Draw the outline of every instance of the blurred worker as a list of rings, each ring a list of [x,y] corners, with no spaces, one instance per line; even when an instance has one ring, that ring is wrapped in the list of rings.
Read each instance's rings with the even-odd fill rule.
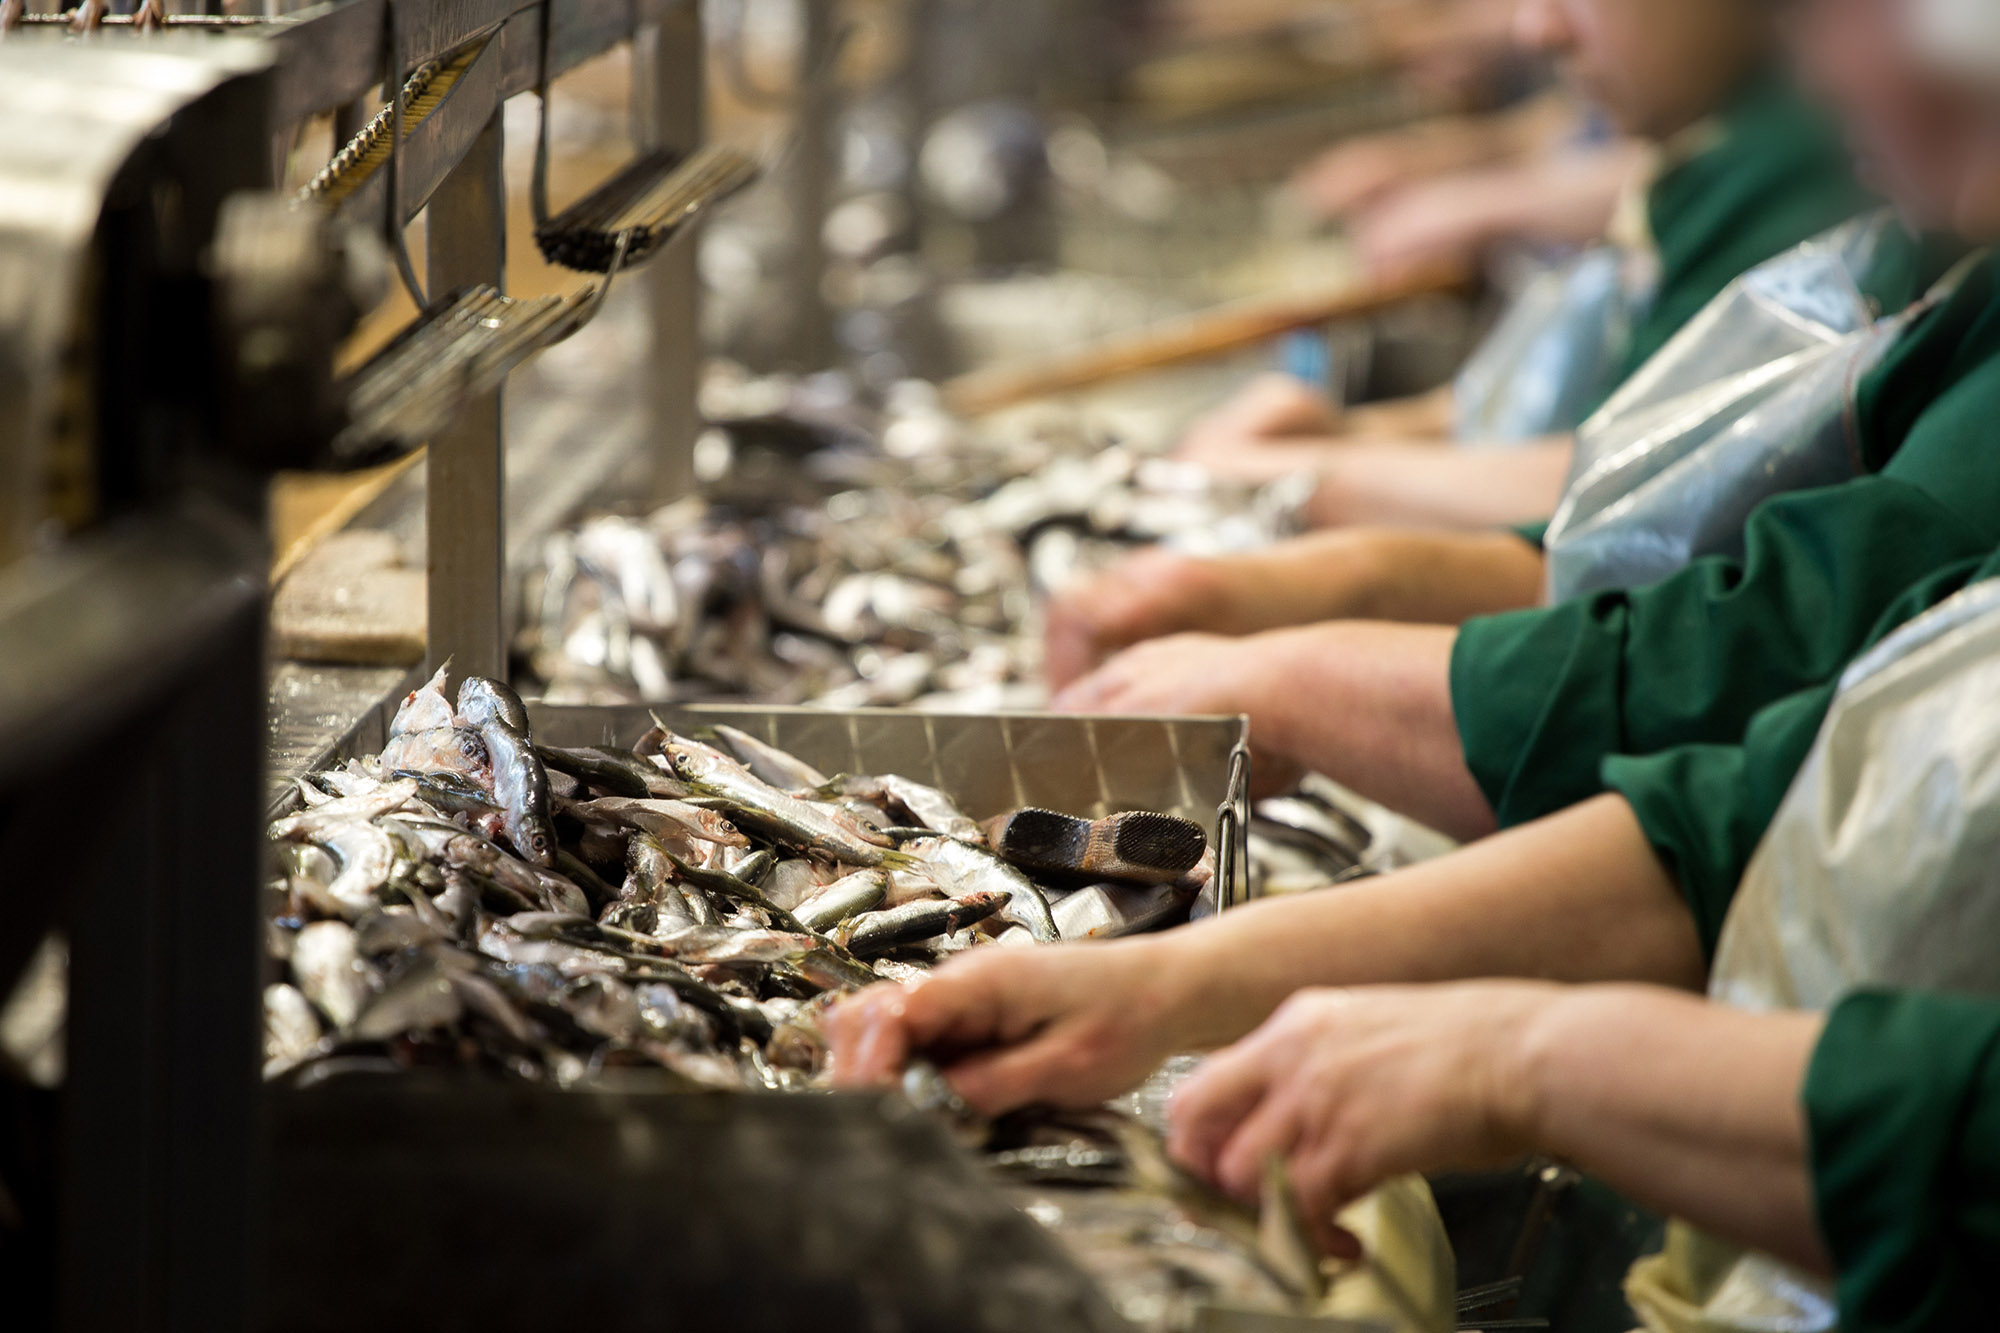
[[[1627,1287],[1648,1329],[1946,1330],[1984,1326],[1986,1274],[2000,1257],[2000,968],[1991,951],[2000,831],[2000,722],[1990,705],[2000,674],[2000,557],[1971,557],[1911,590],[1910,608],[1970,584],[1933,612],[1883,616],[1882,646],[1841,685],[1816,685],[1763,711],[1738,739],[1608,764],[1617,791],[1410,870],[1338,891],[1256,904],[1195,927],[1121,943],[965,955],[913,989],[878,987],[834,1011],[836,1073],[849,1083],[876,1080],[919,1051],[942,1059],[957,1090],[988,1111],[1035,1102],[1088,1105],[1125,1089],[1174,1052],[1237,1042],[1184,1086],[1172,1112],[1175,1156],[1234,1192],[1253,1196],[1269,1159],[1285,1161],[1306,1214],[1314,1220],[1396,1174],[1552,1152],[1688,1222]],[[1991,146],[1964,202],[1984,235],[2000,234],[2000,107]],[[1963,0],[1921,0],[1981,33],[2000,84],[2000,15]],[[1702,987],[1743,1014],[1650,988],[1558,987],[1553,982]],[[1380,990],[1372,984],[1534,978]],[[2000,307],[1991,291],[1973,320]]]
[[[1768,7],[1742,0],[1703,0],[1669,7],[1622,0],[1519,0],[1517,26],[1525,41],[1562,57],[1571,83],[1627,136],[1650,145],[1641,162],[1617,152],[1554,153],[1533,162],[1482,168],[1419,188],[1359,232],[1366,253],[1394,265],[1463,257],[1503,235],[1525,232],[1582,239],[1609,234],[1614,242],[1528,292],[1469,366],[1456,389],[1407,404],[1357,409],[1346,444],[1388,441],[1388,458],[1343,457],[1338,464],[1388,463],[1385,501],[1394,503],[1401,439],[1458,433],[1466,439],[1524,439],[1571,430],[1738,274],[1858,212],[1864,201],[1830,126],[1796,99],[1773,68],[1774,21]],[[1344,428],[1330,404],[1299,382],[1274,376],[1259,381],[1187,433],[1181,452],[1222,475],[1257,482],[1309,468],[1332,451],[1324,438]],[[1551,513],[1567,454],[1553,447],[1527,451],[1498,471],[1534,518]],[[1316,522],[1343,521],[1331,495],[1313,507]],[[1413,484],[1412,517],[1427,517],[1422,477]],[[1883,291],[1892,309],[1908,297]]]
[[[1239,636],[1338,618],[1457,625],[1473,617],[1538,605],[1552,581],[1550,558],[1538,534],[1531,541],[1507,532],[1444,533],[1376,527],[1329,532],[1246,555],[1202,560],[1161,551],[1143,553],[1057,596],[1048,615],[1048,672],[1052,685],[1075,688],[1063,701],[1081,707],[1124,707],[1148,687],[1131,688],[1161,656],[1121,662],[1093,681],[1077,680],[1128,645],[1190,631]],[[1935,230],[1948,213],[1967,119],[1959,96],[1930,79],[1893,38],[1894,11],[1881,4],[1801,6],[1794,26],[1807,75],[1847,119],[1865,177],[1890,197],[1912,235]],[[1801,411],[1775,415],[1757,395],[1739,400],[1724,393],[1716,420],[1679,412],[1697,454],[1644,479],[1686,522],[1700,522],[1710,546],[1687,542],[1680,560],[1708,553],[1743,555],[1748,525],[1734,517],[1787,486],[1831,482],[1851,474],[1846,427],[1859,368],[1820,385],[1819,428]],[[1633,390],[1684,362],[1711,359],[1717,342],[1725,364],[1748,325],[1771,314],[1772,290],[1800,289],[1809,300],[1838,306],[1838,293],[1793,283],[1767,284],[1759,273],[1735,287],[1648,366]],[[1508,454],[1424,451],[1402,484],[1431,486],[1439,505],[1493,506],[1519,478]],[[1626,503],[1627,547],[1649,548],[1658,560],[1650,579],[1674,572],[1672,535]],[[1953,251],[1934,236],[1899,248],[1916,257],[1901,282],[1913,295],[1949,264]],[[1624,419],[1609,411],[1610,423],[1593,423],[1592,445],[1627,454],[1642,472],[1681,445],[1671,439],[1652,451],[1636,449],[1614,429]],[[1815,451],[1828,472],[1791,481],[1791,469]],[[1732,450],[1733,480],[1704,459],[1702,451]],[[1538,500],[1502,517],[1526,520],[1544,502]],[[1566,532],[1553,545],[1558,560],[1572,558]],[[1569,586],[1602,588],[1607,581],[1570,578]],[[1588,534],[1600,548],[1606,534],[1602,522]],[[1785,321],[1806,325],[1803,308]],[[1796,348],[1778,348],[1796,365]],[[1766,386],[1770,372],[1751,377]]]

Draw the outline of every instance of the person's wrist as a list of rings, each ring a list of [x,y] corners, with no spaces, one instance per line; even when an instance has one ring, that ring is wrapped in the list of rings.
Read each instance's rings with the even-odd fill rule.
[[[1559,1153],[1559,1146],[1552,1143],[1549,1089],[1557,1082],[1560,1061],[1577,1040],[1576,1031],[1579,1021],[1586,1021],[1593,1002],[1590,992],[1551,986],[1528,1000],[1525,1013],[1515,1016],[1500,1040],[1487,1044],[1495,1063],[1486,1084],[1490,1116],[1507,1141],[1524,1145],[1529,1151]]]
[[[1203,995],[1210,991],[1210,959],[1195,937],[1203,932],[1191,928],[1125,941],[1115,947],[1128,949],[1143,981],[1134,994],[1135,1024],[1169,1052],[1196,1050],[1205,1044]]]

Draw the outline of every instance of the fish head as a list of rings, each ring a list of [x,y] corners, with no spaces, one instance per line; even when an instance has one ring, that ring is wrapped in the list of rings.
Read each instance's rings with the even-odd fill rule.
[[[542,869],[552,869],[556,864],[557,839],[551,822],[543,818],[532,816],[520,820],[519,837],[521,844],[517,849],[528,862]]]

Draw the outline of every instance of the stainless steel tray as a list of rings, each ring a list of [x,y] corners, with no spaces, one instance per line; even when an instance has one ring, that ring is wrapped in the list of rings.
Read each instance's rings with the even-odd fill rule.
[[[556,745],[631,744],[656,717],[675,730],[694,731],[721,723],[744,730],[829,773],[897,774],[938,787],[976,819],[1031,805],[1092,817],[1128,810],[1158,810],[1213,826],[1219,882],[1228,888],[1223,905],[1240,897],[1245,879],[1248,777],[1247,718],[1112,718],[1057,714],[954,714],[882,709],[841,711],[794,707],[703,706],[651,709],[643,705],[594,707],[530,705],[537,740]]]
[[[686,1095],[644,1077],[565,1093],[450,1071],[339,1077],[311,1090],[271,1090],[275,1133],[268,1328],[653,1328],[721,1315],[729,1328],[1056,1330],[1096,1333],[1129,1328],[1050,1236],[1019,1212],[935,1122],[869,1096]],[[667,725],[688,731],[727,722],[788,750],[825,771],[898,773],[937,786],[977,817],[1032,803],[1088,816],[1144,807],[1216,823],[1226,863],[1244,826],[1248,728],[1242,719],[1109,719],[1051,715],[961,716],[908,712],[712,707],[656,710]],[[530,705],[537,738],[554,745],[629,744],[652,724],[654,709]],[[321,758],[324,764],[381,746],[383,717],[378,709]],[[1207,1329],[1265,1328],[1215,1311]]]

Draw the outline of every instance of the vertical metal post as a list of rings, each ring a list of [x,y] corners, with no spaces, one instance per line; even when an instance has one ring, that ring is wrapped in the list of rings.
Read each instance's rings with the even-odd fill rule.
[[[427,482],[428,564],[428,656],[433,669],[449,656],[459,672],[505,679],[507,660],[503,609],[505,488],[501,393],[498,389],[468,406],[445,434],[429,442]],[[427,289],[433,300],[463,286],[484,283],[503,288],[506,231],[502,119],[497,111],[473,147],[432,196],[427,213]]]
[[[830,203],[838,81],[833,65],[837,32],[834,0],[794,0],[800,7],[802,35],[794,111],[794,143],[785,181],[791,229],[788,259],[789,309],[795,336],[787,354],[797,369],[810,372],[826,368],[835,358],[829,307],[822,290],[826,267],[823,229]]]
[[[682,236],[648,265],[645,276],[653,345],[653,364],[647,387],[653,465],[648,492],[655,503],[665,503],[687,493],[693,483],[693,445],[702,425],[697,400],[701,362],[698,231]],[[644,146],[690,152],[702,143],[706,117],[705,52],[698,0],[678,0],[662,12],[658,24],[635,41],[634,112]]]

